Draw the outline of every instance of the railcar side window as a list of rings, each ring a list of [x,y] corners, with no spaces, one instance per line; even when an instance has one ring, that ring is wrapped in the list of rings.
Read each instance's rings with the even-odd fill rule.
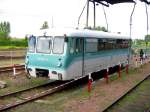
[[[75,38],[70,38],[70,52],[71,54],[75,53]]]
[[[114,49],[115,49],[116,41],[115,39],[107,39],[107,45],[106,49],[111,49],[109,50]]]
[[[42,53],[50,53],[51,51],[51,46],[52,44],[51,37],[38,37],[37,44],[37,52]]]
[[[83,49],[83,39],[79,38],[76,38],[76,53],[81,53]]]
[[[35,50],[36,38],[37,37],[32,36],[29,38],[28,45],[28,51],[30,52],[34,52]]]
[[[70,45],[70,53],[72,54],[76,53],[77,54],[82,52],[83,50],[83,39],[79,38],[71,38]]]
[[[129,46],[129,40],[124,40],[126,39],[122,40],[124,39],[117,39],[117,48],[128,48]]]
[[[98,51],[104,50],[105,46],[104,45],[105,43],[101,40],[103,39],[98,39]]]
[[[53,53],[58,54],[62,54],[64,50],[64,37],[56,36],[58,37],[54,37],[53,49]]]
[[[86,52],[97,52],[98,50],[98,39],[86,39]]]

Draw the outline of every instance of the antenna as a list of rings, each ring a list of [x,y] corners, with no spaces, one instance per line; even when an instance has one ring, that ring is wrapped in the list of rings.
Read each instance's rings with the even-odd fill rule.
[[[78,24],[77,28],[79,28],[80,19],[84,11],[87,4],[87,0],[83,8],[79,17],[78,18]]]
[[[107,27],[107,32],[108,30],[108,24],[106,12],[104,6],[102,5],[103,10],[104,14]]]

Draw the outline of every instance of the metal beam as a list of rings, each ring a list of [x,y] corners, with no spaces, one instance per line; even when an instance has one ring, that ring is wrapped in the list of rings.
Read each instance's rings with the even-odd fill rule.
[[[88,27],[88,23],[89,15],[89,0],[87,0],[87,11],[86,24],[86,29]]]
[[[93,2],[94,7],[94,24],[93,28],[95,29],[96,21],[96,17],[95,16],[96,16],[95,12],[96,14],[95,7],[95,2]]]

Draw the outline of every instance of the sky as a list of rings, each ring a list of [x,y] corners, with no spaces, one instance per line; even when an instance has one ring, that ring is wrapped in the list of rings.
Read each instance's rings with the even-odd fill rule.
[[[31,34],[39,30],[44,22],[44,21],[48,21],[48,24],[50,28],[54,25],[54,28],[77,28],[78,18],[86,2],[86,0],[0,0],[0,21],[9,21],[11,25],[11,31],[10,35],[13,37],[25,37],[26,34]],[[133,3],[120,3],[122,4],[110,5],[110,7],[105,7],[106,15],[107,15],[108,27],[110,32],[120,32],[125,35],[129,36],[129,31],[130,17],[133,7]],[[147,34],[147,29],[146,31],[147,26],[146,17],[145,4],[141,2],[137,1],[137,3],[134,14],[133,13],[132,33],[132,37],[133,39],[138,38],[143,38]],[[101,5],[97,5],[99,6],[96,6],[96,26],[102,26],[106,27],[106,23],[104,14],[103,9]],[[89,26],[93,26],[93,7],[92,3],[90,3],[89,24]],[[80,23],[79,28],[83,28],[85,26],[86,22],[86,10],[85,10],[80,20]],[[150,6],[148,7],[149,17],[149,28],[150,26]],[[149,29],[148,33],[150,33]],[[53,25],[52,23],[53,20]]]

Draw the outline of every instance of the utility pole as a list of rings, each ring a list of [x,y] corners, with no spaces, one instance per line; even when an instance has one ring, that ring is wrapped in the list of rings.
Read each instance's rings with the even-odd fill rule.
[[[51,28],[54,28],[54,26],[53,15],[52,17]]]
[[[89,0],[87,0],[87,12],[86,23],[86,27],[88,27],[88,23],[89,15]]]
[[[96,21],[96,17],[95,16],[96,16],[95,12],[96,14],[95,7],[95,1],[93,1],[94,8],[94,24],[93,28],[95,29]]]

